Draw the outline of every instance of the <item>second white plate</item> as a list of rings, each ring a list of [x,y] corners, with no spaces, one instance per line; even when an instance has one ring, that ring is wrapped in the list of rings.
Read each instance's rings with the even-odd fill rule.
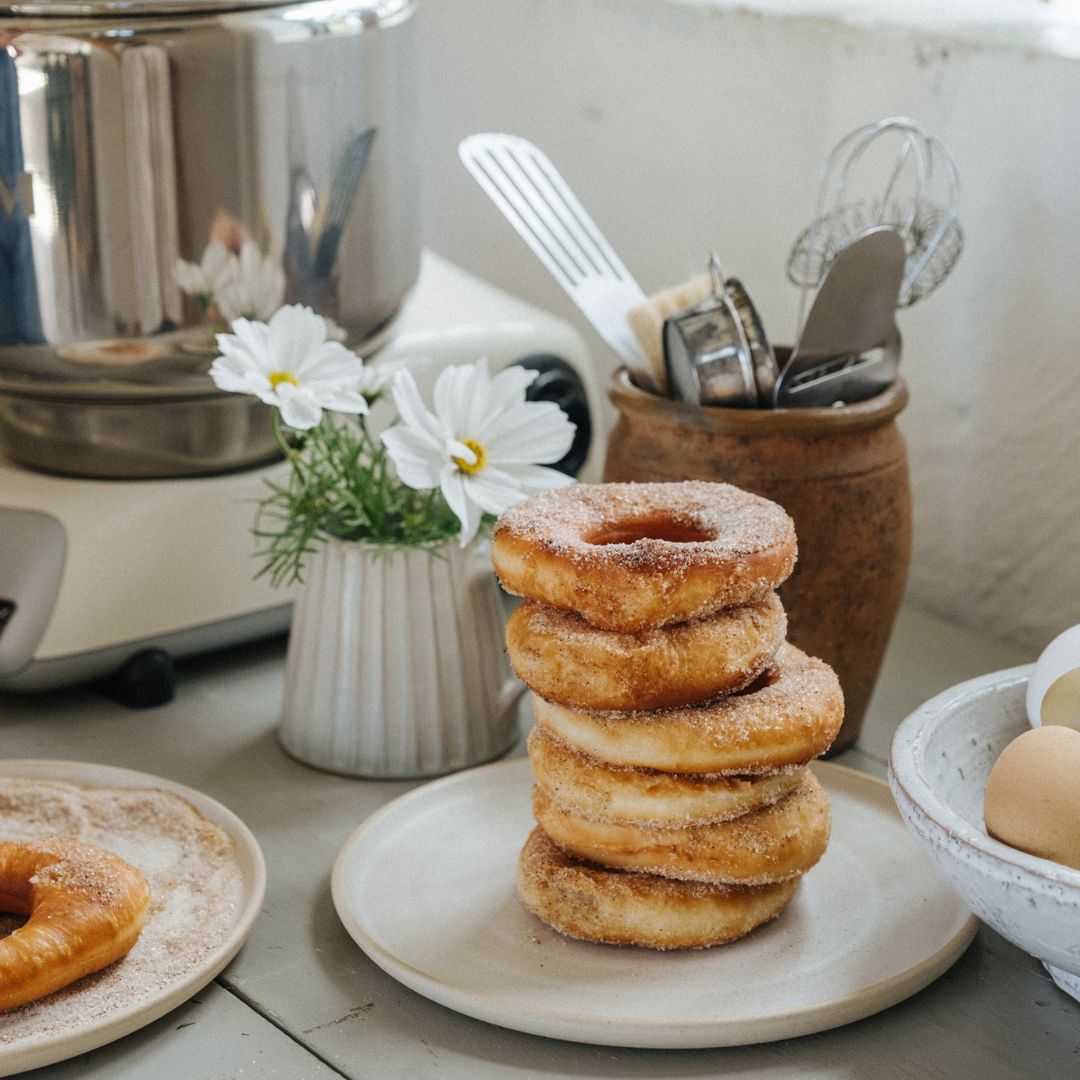
[[[833,831],[828,851],[779,919],[735,943],[704,951],[657,952],[590,944],[562,937],[526,911],[515,897],[517,855],[531,827],[529,762],[520,760],[477,768],[426,785],[392,802],[360,826],[346,842],[333,869],[332,888],[335,907],[347,931],[375,963],[412,990],[464,1014],[523,1032],[604,1045],[684,1048],[738,1045],[797,1036],[846,1024],[893,1005],[930,983],[959,957],[975,933],[976,921],[939,877],[905,831],[884,782],[843,767],[820,762],[813,767],[832,799]]]
[[[241,891],[225,939],[184,974],[162,978],[160,984],[121,1007],[96,1018],[80,1016],[69,999],[64,1006],[66,1021],[51,1023],[43,1033],[8,1040],[0,1020],[0,1077],[61,1061],[102,1046],[147,1025],[188,999],[220,973],[242,947],[261,909],[267,877],[262,852],[253,834],[233,812],[204,793],[155,775],[85,762],[10,759],[0,761],[0,776],[61,782],[87,788],[156,789],[177,795],[228,835],[233,845],[230,859],[238,873]],[[43,999],[43,1022],[49,1021],[49,999]],[[73,1000],[77,1003],[77,989],[72,989]]]

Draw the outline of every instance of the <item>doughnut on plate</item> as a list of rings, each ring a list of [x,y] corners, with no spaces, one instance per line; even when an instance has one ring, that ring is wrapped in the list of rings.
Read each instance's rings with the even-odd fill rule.
[[[828,850],[779,917],[734,942],[707,949],[662,951],[580,941],[560,934],[525,909],[515,896],[518,856],[534,826],[530,805],[533,775],[526,759],[475,768],[416,788],[368,818],[345,843],[333,868],[332,895],[339,919],[371,960],[406,986],[454,1011],[514,1030],[578,1042],[633,1047],[715,1047],[770,1041],[838,1027],[897,1003],[933,981],[957,959],[974,935],[976,922],[907,834],[884,782],[835,764],[815,763],[811,767],[829,796],[833,822]]]
[[[516,504],[498,518],[492,537],[492,559],[502,585],[511,593],[579,614],[596,627],[629,632],[701,618],[724,608],[752,603],[780,585],[792,572],[798,551],[792,519],[775,503],[721,482],[686,481],[674,483],[629,483],[579,484],[547,491]]]
[[[746,688],[771,664],[785,637],[787,617],[776,593],[770,593],[762,600],[686,623],[633,633],[597,629],[577,615],[529,601],[520,604],[506,623],[506,649],[512,665],[524,683],[541,697],[569,706],[603,710],[635,709],[649,710],[693,704]]]
[[[0,760],[0,794],[4,801],[4,834],[13,840],[41,834],[24,806],[45,797],[53,818],[39,827],[44,831],[62,831],[112,851],[145,873],[151,888],[152,906],[140,938],[126,958],[98,975],[92,975],[38,1001],[0,1015],[0,1077],[77,1057],[135,1031],[176,1008],[212,981],[239,951],[260,913],[265,892],[265,864],[257,841],[245,824],[222,804],[198,791],[155,775],[102,765],[67,761]],[[189,934],[201,908],[184,886],[187,872],[201,873],[202,855],[181,854],[178,839],[191,833],[149,835],[155,827],[138,813],[148,805],[139,792],[176,796],[196,812],[190,825],[202,835],[208,821],[217,830],[207,830],[206,869],[212,880],[228,881],[229,912],[215,921],[215,929],[193,963],[181,965],[170,960],[166,944],[175,933]],[[177,858],[195,858],[176,878],[180,885],[173,894],[166,885],[177,871]],[[109,810],[107,830],[96,813],[113,800],[133,810]],[[91,811],[83,813],[81,792],[88,793]]]

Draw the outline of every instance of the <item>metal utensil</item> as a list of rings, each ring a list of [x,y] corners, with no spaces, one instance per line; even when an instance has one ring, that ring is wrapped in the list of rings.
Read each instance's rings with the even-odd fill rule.
[[[626,312],[647,298],[549,159],[536,147],[521,137],[498,133],[479,133],[466,137],[459,145],[459,156],[466,168],[608,345],[635,376],[652,381],[648,363],[626,319]]]
[[[313,256],[312,277],[317,281],[329,278],[335,266],[346,220],[355,198],[356,192],[365,169],[376,131],[372,126],[349,140],[333,175],[327,210],[323,224]]]
[[[309,305],[324,314],[337,317],[335,272],[345,225],[368,161],[376,130],[369,128],[348,138],[332,176],[330,192],[324,197],[320,197],[302,161],[290,169],[290,189],[286,220],[286,241],[283,256],[283,263],[290,285],[288,300]]]
[[[875,395],[895,379],[901,341],[895,323],[895,310],[904,275],[906,249],[903,238],[894,228],[882,226],[869,230],[840,250],[827,268],[791,357],[782,370],[772,398],[776,407],[817,407],[862,400]]]
[[[766,335],[757,309],[741,282],[734,278],[725,278],[718,258],[714,253],[708,262],[713,291],[710,296],[665,320],[663,328],[664,358],[669,383],[676,399],[706,406],[753,407],[770,401],[778,373],[775,355]]]
[[[766,406],[770,403],[779,374],[779,367],[774,349],[766,333],[759,311],[740,280],[732,277],[725,280],[725,290],[738,314],[748,341],[759,405]]]
[[[886,224],[898,230],[905,243],[905,270],[899,293],[899,306],[908,306],[932,292],[943,282],[961,254],[964,237],[957,220],[958,174],[955,163],[942,142],[909,117],[891,117],[859,128],[845,136],[829,154],[820,176],[813,220],[794,242],[786,267],[790,281],[802,287],[799,318],[804,314],[809,291],[820,283],[826,270],[841,248],[868,230]],[[875,186],[863,191],[858,170],[877,159],[879,167],[884,156],[885,187],[880,189],[880,172]]]

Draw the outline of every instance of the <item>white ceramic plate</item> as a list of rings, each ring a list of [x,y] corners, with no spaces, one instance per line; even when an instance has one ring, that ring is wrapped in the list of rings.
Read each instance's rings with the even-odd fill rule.
[[[170,792],[186,800],[206,819],[222,828],[234,842],[233,860],[240,876],[242,892],[227,939],[181,978],[166,983],[148,997],[93,1022],[73,1021],[70,1027],[0,1045],[0,1077],[61,1061],[107,1044],[154,1021],[188,999],[220,973],[239,950],[249,934],[262,905],[266,880],[264,859],[254,835],[236,815],[215,800],[195,790],[154,775],[96,764],[61,761],[0,759],[0,776],[59,781],[86,787],[149,788]]]
[[[337,858],[332,879],[333,902],[347,931],[374,962],[409,988],[460,1013],[516,1030],[574,1041],[631,1047],[715,1047],[769,1041],[834,1028],[895,1004],[932,982],[959,957],[975,933],[976,921],[931,866],[903,827],[884,782],[840,766],[820,762],[813,767],[832,799],[833,835],[827,852],[779,919],[735,943],[709,950],[664,952],[599,945],[563,938],[525,910],[514,897],[517,854],[532,826],[530,763],[519,759],[474,769],[423,786],[389,804],[354,831]]]

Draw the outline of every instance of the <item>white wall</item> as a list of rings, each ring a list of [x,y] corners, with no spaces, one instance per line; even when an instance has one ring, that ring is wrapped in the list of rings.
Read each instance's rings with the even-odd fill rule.
[[[427,0],[423,8],[427,229],[429,245],[473,271],[584,325],[579,315],[457,162],[455,145],[467,133],[487,129],[523,134],[550,154],[647,292],[677,282],[700,268],[711,246],[752,291],[774,341],[791,340],[799,295],[783,273],[790,243],[812,213],[816,173],[829,149],[848,130],[886,115],[907,114],[920,120],[950,146],[961,173],[966,252],[945,286],[899,317],[905,343],[903,366],[913,397],[901,423],[910,445],[917,537],[909,593],[927,607],[1037,649],[1061,628],[1080,621],[1080,68],[1076,34],[1064,26],[880,26],[856,0],[833,0],[832,6],[863,10],[809,18],[727,4],[652,0]],[[757,0],[765,8],[798,8],[793,0]],[[614,360],[597,341],[596,362],[609,369]]]

